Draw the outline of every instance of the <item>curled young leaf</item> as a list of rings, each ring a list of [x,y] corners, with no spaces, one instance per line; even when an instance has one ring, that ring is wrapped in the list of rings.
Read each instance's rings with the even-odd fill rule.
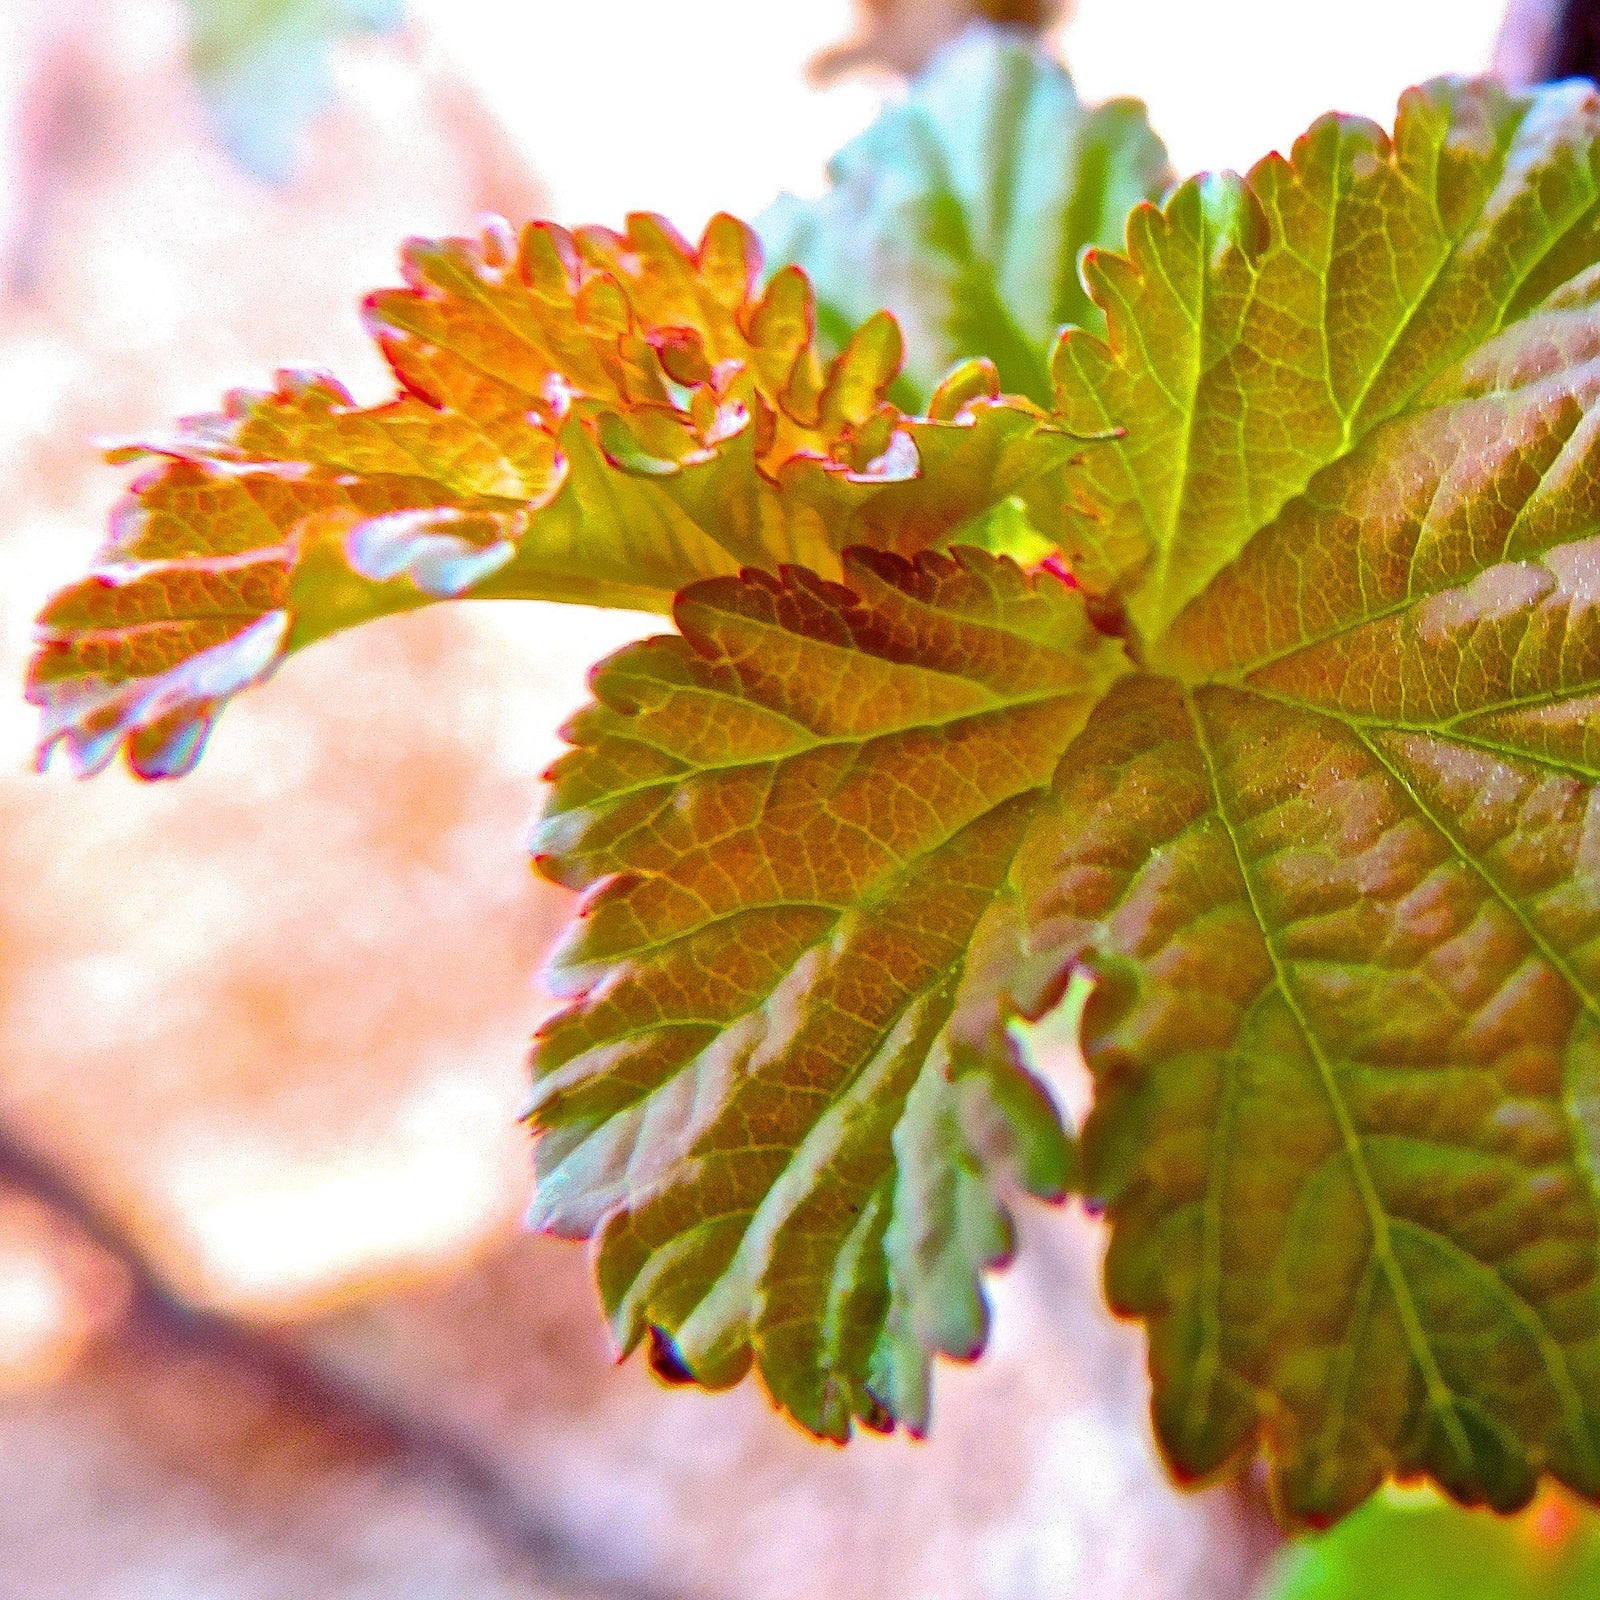
[[[781,272],[762,288],[759,245],[744,224],[718,216],[693,248],[656,217],[634,216],[625,234],[533,224],[518,241],[497,225],[478,240],[412,241],[404,256],[408,287],[371,296],[366,319],[403,388],[397,399],[364,408],[326,374],[285,372],[272,392],[230,394],[224,410],[120,453],[158,457],[119,511],[94,573],[48,605],[28,692],[44,709],[43,753],[63,738],[83,770],[102,766],[123,743],[140,774],[164,777],[192,766],[220,704],[297,647],[370,618],[456,595],[553,599],[661,610],[694,579],[792,560],[837,577],[841,549],[856,542],[910,552],[947,541],[962,525],[1073,456],[1076,444],[1034,407],[1000,399],[991,369],[970,367],[936,395],[929,418],[907,418],[883,398],[901,363],[899,330],[886,314],[868,319],[830,363],[816,353],[811,288],[797,269]]]
[[[599,1286],[620,1347],[650,1336],[658,1367],[711,1385],[736,1381],[754,1360],[773,1398],[810,1430],[843,1439],[855,1419],[873,1427],[925,1425],[930,1354],[976,1355],[987,1327],[978,1272],[1008,1254],[1011,1233],[995,1187],[1007,1169],[1036,1193],[1061,1193],[1068,1151],[1045,1094],[1008,1050],[976,1047],[994,1003],[995,958],[1015,940],[1008,867],[1061,755],[1104,687],[1126,668],[1119,645],[1092,630],[1078,592],[1050,573],[1029,577],[1008,560],[959,547],[950,556],[847,552],[843,587],[796,568],[695,584],[674,609],[682,634],[630,646],[596,670],[597,702],[573,721],[537,846],[544,871],[588,896],[554,963],[555,980],[578,997],[540,1033],[533,1118],[540,1131],[535,1222],[562,1233],[596,1237]]]

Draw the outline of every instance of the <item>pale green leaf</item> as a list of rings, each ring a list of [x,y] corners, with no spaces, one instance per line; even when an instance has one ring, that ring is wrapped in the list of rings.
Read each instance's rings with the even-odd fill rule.
[[[817,201],[781,200],[759,223],[771,258],[801,264],[817,287],[820,329],[836,341],[880,305],[895,313],[907,340],[907,377],[914,395],[927,395],[952,363],[979,355],[995,362],[1003,389],[1049,403],[1049,348],[1065,323],[1100,327],[1102,318],[1079,282],[1078,257],[1088,245],[1120,245],[1127,213],[1136,202],[1158,197],[1171,180],[1163,147],[1135,101],[1085,107],[1059,64],[1011,31],[979,26],[942,52],[899,102],[832,161],[829,192]]]

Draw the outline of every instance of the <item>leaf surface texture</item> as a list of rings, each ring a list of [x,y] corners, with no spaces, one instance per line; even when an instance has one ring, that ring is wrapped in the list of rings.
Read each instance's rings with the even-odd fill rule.
[[[1102,518],[1088,525],[1087,559],[1115,568],[1153,671],[1115,685],[1061,765],[1055,811],[1036,823],[1016,867],[1034,951],[1018,993],[1035,1010],[1078,968],[1097,976],[1083,1031],[1098,1096],[1084,1136],[1085,1182],[1113,1221],[1106,1283],[1114,1306],[1149,1322],[1157,1433],[1180,1476],[1203,1477],[1264,1449],[1288,1515],[1317,1523],[1337,1518],[1390,1474],[1431,1476],[1457,1497],[1509,1509],[1529,1499],[1541,1470],[1592,1496],[1600,1492],[1600,1270],[1594,1158],[1600,1037],[1600,881],[1593,735],[1600,642],[1596,492],[1596,99],[1570,84],[1527,99],[1454,81],[1407,93],[1394,140],[1353,119],[1328,119],[1246,179],[1193,183],[1130,224],[1130,258],[1099,259],[1088,272],[1109,318],[1110,345],[1069,334],[1056,361],[1068,414],[1116,418],[1129,435],[1085,463]]]
[[[1076,448],[1036,407],[998,399],[992,369],[970,363],[935,394],[928,417],[906,417],[883,397],[901,362],[900,334],[887,314],[868,319],[830,363],[817,356],[811,288],[796,269],[760,286],[760,247],[744,224],[719,216],[692,247],[658,217],[637,215],[624,234],[532,224],[519,239],[496,227],[477,240],[412,241],[404,256],[407,287],[370,296],[366,319],[402,386],[395,400],[364,408],[325,373],[285,372],[272,392],[234,392],[223,411],[118,452],[157,458],[120,509],[93,573],[46,608],[29,694],[45,710],[44,751],[64,739],[81,769],[95,770],[123,748],[143,776],[168,776],[191,767],[220,706],[298,647],[373,617],[454,596],[549,599],[659,610],[695,579],[793,560],[835,578],[843,548],[857,542],[910,551],[937,544],[1042,473],[1055,474]]]
[[[408,283],[369,309],[403,394],[363,409],[324,377],[292,377],[160,442],[96,572],[48,609],[31,691],[86,768],[126,745],[141,772],[181,771],[225,697],[299,644],[381,612],[467,592],[671,609],[679,630],[602,663],[538,836],[543,870],[585,896],[554,969],[566,1001],[535,1052],[540,1224],[595,1240],[600,1291],[620,1347],[647,1341],[662,1374],[723,1385],[755,1366],[780,1406],[818,1434],[926,1423],[931,1356],[975,1354],[986,1332],[980,1273],[1009,1252],[1008,1188],[1056,1195],[1075,1177],[1110,1217],[1109,1298],[1148,1325],[1157,1437],[1179,1477],[1202,1480],[1263,1454],[1289,1520],[1333,1521],[1389,1476],[1431,1478],[1463,1501],[1518,1507],[1545,1473],[1600,1496],[1600,128],[1600,101],[1579,83],[1526,95],[1452,79],[1406,93],[1394,132],[1333,116],[1246,175],[1198,178],[1133,211],[1117,254],[1114,213],[1165,183],[1161,152],[1132,108],[1082,109],[1061,73],[994,35],[974,35],[840,159],[828,198],[768,219],[821,284],[821,320],[797,268],[765,277],[751,233],[723,218],[692,248],[659,223],[413,246]],[[1075,982],[1096,1094],[1079,1163],[1010,1026],[1046,1014]],[[898,406],[956,355],[968,356],[915,418]]]
[[[800,569],[701,582],[675,608],[681,634],[626,648],[596,672],[597,702],[568,729],[578,748],[560,761],[538,847],[545,872],[588,896],[554,967],[575,1003],[543,1030],[536,1058],[540,1177],[534,1220],[558,1231],[596,1237],[600,1291],[623,1349],[650,1335],[661,1370],[715,1385],[735,1380],[754,1360],[775,1399],[811,1430],[842,1439],[852,1425],[925,1424],[929,1354],[975,1355],[987,1326],[977,1272],[1009,1253],[1010,1229],[996,1190],[1006,1172],[1037,1193],[1061,1193],[1069,1150],[1044,1093],[1007,1048],[985,1049],[984,1017],[994,1009],[992,952],[1015,939],[1009,863],[1063,751],[1104,686],[1125,668],[1120,646],[1091,629],[1079,594],[1048,573],[1031,578],[1006,559],[963,548],[949,556],[850,552],[841,587]]]

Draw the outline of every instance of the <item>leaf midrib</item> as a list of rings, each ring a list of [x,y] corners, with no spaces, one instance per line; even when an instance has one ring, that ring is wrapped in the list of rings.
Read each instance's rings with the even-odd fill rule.
[[[1286,965],[1273,937],[1238,834],[1225,802],[1214,750],[1191,690],[1184,688],[1184,701],[1215,803],[1215,812],[1228,840],[1247,901],[1272,967],[1274,982],[1309,1052],[1334,1118],[1371,1233],[1373,1251],[1388,1283],[1406,1339],[1424,1382],[1431,1407],[1464,1469],[1470,1470],[1474,1459],[1472,1449],[1433,1351],[1403,1271],[1393,1249],[1389,1219],[1371,1173],[1358,1130],[1341,1093],[1332,1066],[1291,985]]]
[[[1582,776],[1571,764],[1530,752],[1502,749],[1488,742],[1455,732],[1446,724],[1413,724],[1379,718],[1361,718],[1332,707],[1246,686],[1245,692],[1288,710],[1330,721],[1348,731],[1401,789],[1424,820],[1450,845],[1453,854],[1494,894],[1539,953],[1572,989],[1585,1009],[1600,1022],[1600,997],[1591,992],[1518,903],[1420,796],[1411,784],[1369,737],[1367,729],[1406,734],[1479,747],[1506,760],[1525,760],[1538,765],[1561,768]]]
[[[1415,811],[1450,848],[1453,855],[1489,892],[1512,918],[1537,953],[1558,974],[1590,1016],[1600,1021],[1600,1001],[1517,902],[1417,791],[1413,785],[1363,729],[1392,726],[1373,721],[1363,724],[1327,709],[1276,696],[1261,697],[1306,715],[1323,717],[1346,729],[1405,796]],[[1466,1257],[1504,1290],[1516,1319],[1533,1337],[1559,1396],[1573,1439],[1595,1462],[1596,1447],[1563,1350],[1550,1335],[1535,1307],[1510,1288],[1499,1274],[1451,1240],[1405,1218],[1392,1218],[1394,1227],[1409,1229]],[[1278,957],[1259,912],[1238,844],[1226,817],[1197,708],[1191,708],[1191,717],[1206,758],[1218,804],[1218,814],[1232,839],[1251,905],[1286,998],[1321,1067],[1323,1059],[1305,1019],[1284,982]],[[1586,1145],[1572,1108],[1564,1092],[1558,1100],[1576,1161]],[[1434,729],[1396,728],[1392,730],[1450,739]]]

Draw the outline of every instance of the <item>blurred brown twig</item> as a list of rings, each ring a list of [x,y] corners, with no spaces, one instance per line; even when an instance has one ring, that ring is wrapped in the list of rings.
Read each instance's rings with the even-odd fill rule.
[[[179,1299],[158,1277],[133,1239],[54,1166],[33,1156],[0,1125],[0,1187],[53,1213],[121,1271],[127,1287],[116,1323],[102,1330],[75,1379],[63,1378],[88,1391],[149,1390],[127,1407],[113,1406],[128,1427],[155,1440],[184,1434],[188,1470],[213,1472],[229,1493],[291,1510],[293,1497],[318,1493],[318,1462],[371,1469],[380,1483],[409,1478],[475,1528],[503,1566],[533,1584],[542,1600],[676,1600],[655,1587],[593,1570],[591,1555],[515,1494],[492,1463],[427,1416],[401,1403],[386,1404],[307,1357],[290,1334],[192,1306]],[[282,1472],[268,1460],[248,1460],[253,1435],[269,1454],[283,1451],[291,1435],[301,1440],[292,1471],[278,1489],[249,1479]],[[269,1519],[273,1540],[293,1544],[296,1536],[293,1516]],[[236,1409],[244,1422],[264,1407],[278,1419],[273,1427],[227,1425]],[[206,1427],[196,1425],[202,1407],[215,1413]]]

